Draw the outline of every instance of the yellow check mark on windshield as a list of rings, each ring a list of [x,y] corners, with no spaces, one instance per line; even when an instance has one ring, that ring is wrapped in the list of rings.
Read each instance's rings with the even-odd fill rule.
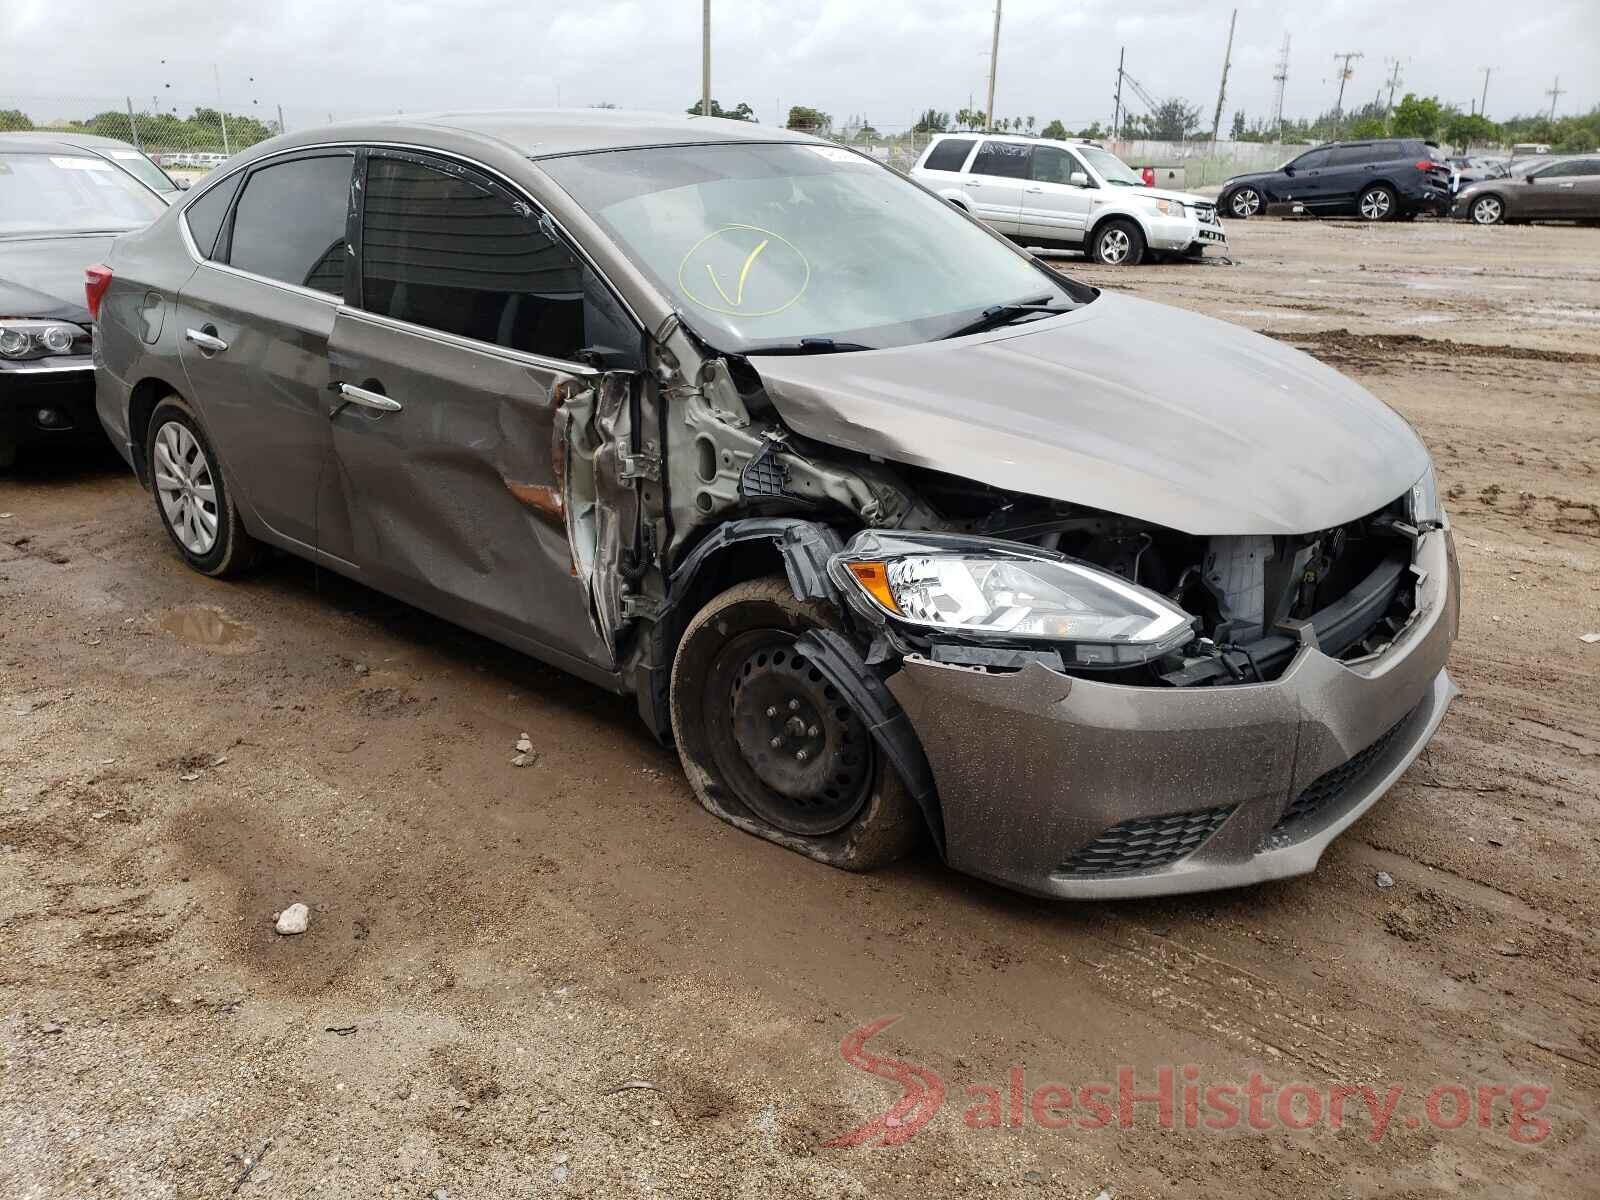
[[[707,262],[706,269],[709,277],[726,304],[735,309],[741,306],[746,280],[753,264],[769,243],[770,239],[763,239],[750,253],[745,260],[739,275],[735,297],[730,297],[723,288],[712,266]]]

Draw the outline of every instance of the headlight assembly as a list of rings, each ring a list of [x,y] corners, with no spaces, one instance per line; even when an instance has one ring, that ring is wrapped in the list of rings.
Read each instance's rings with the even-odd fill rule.
[[[1430,528],[1440,524],[1443,516],[1439,500],[1435,473],[1431,461],[1426,471],[1412,486],[1407,497],[1407,514],[1411,524],[1419,529]]]
[[[18,360],[89,352],[90,333],[82,327],[68,322],[11,318],[0,318],[0,358]]]
[[[1009,643],[1054,642],[1071,665],[1115,667],[1143,663],[1182,647],[1194,638],[1194,619],[1164,597],[1083,562],[1040,550],[985,538],[938,534],[889,534],[869,531],[858,535],[830,564],[830,575],[857,607],[880,620],[889,618],[920,634],[945,633],[955,638]]]

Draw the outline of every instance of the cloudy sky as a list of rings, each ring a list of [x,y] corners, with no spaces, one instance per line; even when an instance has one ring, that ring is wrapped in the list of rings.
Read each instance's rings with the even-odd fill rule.
[[[364,114],[454,106],[513,107],[614,103],[624,107],[681,110],[699,95],[701,0],[396,0],[88,0],[64,9],[58,0],[4,0],[6,34],[0,41],[0,103],[46,119],[123,101],[187,110],[222,97],[228,109],[271,116],[281,104],[291,127]],[[1071,127],[1109,119],[1118,48],[1127,45],[1127,70],[1158,97],[1181,95],[1212,114],[1231,7],[1240,11],[1224,126],[1236,107],[1257,118],[1271,110],[1274,66],[1285,33],[1292,35],[1285,113],[1305,117],[1332,106],[1337,84],[1334,53],[1359,50],[1345,104],[1372,99],[1398,58],[1404,89],[1467,105],[1483,88],[1482,67],[1493,67],[1487,98],[1491,118],[1548,107],[1552,80],[1561,77],[1560,111],[1582,111],[1600,102],[1600,0],[1087,0],[1004,0],[996,115],[1062,119]],[[950,111],[983,99],[994,0],[713,0],[713,95],[725,105],[748,101],[762,120],[773,120],[779,105],[810,104],[836,116],[863,113],[882,129],[902,127],[929,105]]]

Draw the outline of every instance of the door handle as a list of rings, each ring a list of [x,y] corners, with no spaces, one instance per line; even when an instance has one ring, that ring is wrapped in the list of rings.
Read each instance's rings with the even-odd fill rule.
[[[1570,182],[1564,183],[1557,185],[1561,188],[1566,189],[1571,189],[1575,188],[1575,183]]]
[[[968,179],[964,181],[966,185],[972,187],[978,187],[982,186],[981,180],[973,179]]]
[[[1030,187],[1024,190],[1029,194],[1038,194],[1043,193],[1044,189],[1040,187]]]
[[[229,347],[227,342],[211,333],[200,330],[190,328],[185,331],[185,338],[203,351],[214,353],[226,351]]]
[[[401,411],[403,406],[398,402],[380,393],[340,382],[337,386],[337,392],[342,400],[375,410],[386,412],[394,412]]]

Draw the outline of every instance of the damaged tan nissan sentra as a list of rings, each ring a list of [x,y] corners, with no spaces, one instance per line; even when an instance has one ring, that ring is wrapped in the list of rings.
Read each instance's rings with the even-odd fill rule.
[[[876,161],[813,139],[748,123],[602,112],[450,114],[329,127],[277,138],[229,161],[148,230],[123,237],[90,277],[100,413],[191,567],[224,576],[281,547],[635,698],[648,728],[675,743],[702,804],[736,826],[842,868],[873,868],[929,839],[950,866],[1034,894],[1089,899],[1200,890],[1298,874],[1394,783],[1435,732],[1455,691],[1445,669],[1459,610],[1455,556],[1426,450],[1404,420],[1351,381],[1300,353],[1232,325],[1072,283]]]

